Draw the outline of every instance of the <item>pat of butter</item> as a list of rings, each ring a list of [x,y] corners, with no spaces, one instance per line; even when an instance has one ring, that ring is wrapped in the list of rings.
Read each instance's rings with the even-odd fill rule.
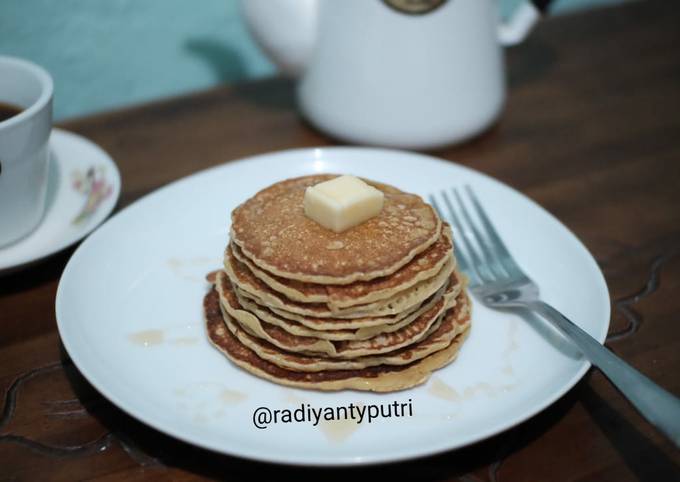
[[[379,214],[383,207],[384,195],[381,191],[352,176],[344,175],[307,188],[304,197],[304,209],[305,215],[325,227],[337,233],[344,231],[365,221]]]

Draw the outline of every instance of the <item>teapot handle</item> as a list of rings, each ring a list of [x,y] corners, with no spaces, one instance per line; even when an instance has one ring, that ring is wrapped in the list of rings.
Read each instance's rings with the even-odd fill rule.
[[[505,46],[512,46],[518,44],[524,40],[535,25],[546,12],[553,0],[526,0],[514,11],[508,20],[500,24],[498,34],[500,43]]]

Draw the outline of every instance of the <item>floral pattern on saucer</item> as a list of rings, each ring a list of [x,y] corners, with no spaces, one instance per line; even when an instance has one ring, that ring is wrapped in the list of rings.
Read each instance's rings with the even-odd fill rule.
[[[76,225],[86,221],[91,215],[95,213],[102,202],[112,194],[113,188],[106,178],[106,167],[101,166],[91,166],[84,172],[80,169],[72,171],[72,187],[78,192],[85,196],[85,203],[77,216],[71,222]]]

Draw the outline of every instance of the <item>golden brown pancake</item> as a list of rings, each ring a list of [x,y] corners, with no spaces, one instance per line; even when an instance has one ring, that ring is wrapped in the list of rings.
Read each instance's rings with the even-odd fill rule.
[[[241,328],[251,335],[263,339],[284,350],[312,354],[320,354],[333,358],[353,358],[384,353],[395,350],[414,343],[423,338],[428,331],[439,318],[441,314],[454,304],[456,299],[452,294],[452,290],[445,292],[430,309],[423,313],[409,324],[395,331],[387,333],[380,333],[371,338],[360,340],[351,340],[333,341],[315,337],[294,335],[276,325],[263,322],[256,316],[241,306],[225,274],[221,272],[217,278],[217,290],[220,296],[222,305],[233,320],[239,324]]]
[[[332,175],[313,175],[282,181],[262,190],[232,211],[231,238],[241,249],[244,255],[264,271],[285,278],[320,284],[346,284],[361,280],[365,281],[393,274],[420,253],[436,242],[440,235],[441,221],[432,208],[416,195],[404,193],[396,188],[365,180],[384,193],[384,206],[379,215],[341,233],[332,232],[305,216],[303,205],[305,188],[338,176]]]
[[[462,294],[456,305],[445,313],[440,321],[430,330],[425,338],[419,342],[388,353],[351,359],[334,359],[288,352],[260,338],[252,336],[237,326],[228,314],[224,317],[227,326],[238,339],[246,346],[252,350],[261,358],[288,370],[310,372],[332,370],[349,370],[366,368],[370,366],[385,365],[405,365],[421,359],[447,347],[454,338],[469,328],[469,306],[466,294]]]
[[[291,300],[271,288],[252,273],[245,264],[239,261],[231,254],[231,249],[227,248],[224,264],[225,271],[239,294],[255,300],[261,305],[307,316],[320,317],[356,318],[360,317],[393,315],[417,306],[434,293],[444,284],[454,270],[454,259],[450,258],[439,271],[431,278],[424,280],[389,298],[362,305],[351,306],[346,308],[333,309],[324,303],[302,303]]]
[[[259,377],[284,385],[321,390],[357,389],[384,392],[404,389],[423,383],[431,373],[454,359],[470,330],[470,301],[465,291],[466,278],[457,272],[451,230],[419,196],[402,192],[391,186],[364,180],[384,193],[384,207],[378,215],[339,234],[326,228],[304,215],[305,188],[336,177],[332,175],[313,175],[278,182],[258,193],[233,210],[230,238],[224,253],[224,269],[208,276],[213,286],[203,301],[209,338],[212,344],[238,366]]]
[[[341,317],[305,315],[272,306],[265,307],[282,318],[298,322],[311,328],[320,330],[342,328],[357,328],[387,324],[391,324],[400,322],[409,317],[413,317],[417,311],[421,310],[424,305],[430,302],[433,298],[437,297],[437,292],[426,299],[420,304],[407,308],[400,312],[394,314],[376,315],[367,314],[362,316],[358,315],[351,317]],[[240,298],[245,298],[257,304],[261,307],[265,306],[261,300],[254,296],[242,291],[235,285],[235,290]]]
[[[340,370],[309,372],[287,370],[261,358],[252,350],[244,345],[226,326],[223,318],[217,291],[213,288],[204,298],[204,311],[208,336],[212,344],[238,366],[257,376],[283,385],[329,391],[347,389],[381,392],[387,392],[401,390],[424,383],[430,376],[433,371],[442,367],[454,360],[469,330],[466,330],[454,339],[449,346],[424,358],[405,365],[381,365],[354,370]]]
[[[374,318],[345,319],[323,318],[310,319],[302,317],[303,323],[280,316],[268,308],[263,307],[244,297],[237,296],[238,301],[241,306],[264,322],[278,326],[292,334],[302,336],[310,336],[330,340],[360,340],[370,338],[382,333],[387,333],[395,331],[409,324],[424,312],[432,307],[443,293],[444,286],[440,291],[421,304],[416,311],[401,319],[393,321],[389,319],[389,323],[376,323]],[[449,287],[452,291],[452,296],[457,296],[462,289],[462,283],[454,283]]]
[[[361,304],[365,304],[387,298],[435,275],[452,256],[452,245],[450,228],[445,223],[442,227],[442,234],[435,243],[426,250],[418,255],[403,267],[390,276],[379,277],[369,281],[358,281],[344,285],[327,285],[303,282],[284,278],[268,273],[257,266],[242,253],[240,248],[235,243],[231,243],[229,255],[233,255],[237,260],[246,265],[250,272],[271,288],[291,300],[308,303],[313,302],[325,303],[332,309],[339,309]]]

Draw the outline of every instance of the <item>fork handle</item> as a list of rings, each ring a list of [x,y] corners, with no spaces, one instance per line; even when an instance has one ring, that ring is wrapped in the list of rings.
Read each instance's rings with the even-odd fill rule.
[[[579,347],[587,359],[603,373],[612,383],[631,403],[639,412],[646,419],[668,437],[676,446],[680,447],[680,399],[676,397],[653,382],[602,345],[550,305],[542,301],[526,302],[526,307],[537,312],[550,321]]]

